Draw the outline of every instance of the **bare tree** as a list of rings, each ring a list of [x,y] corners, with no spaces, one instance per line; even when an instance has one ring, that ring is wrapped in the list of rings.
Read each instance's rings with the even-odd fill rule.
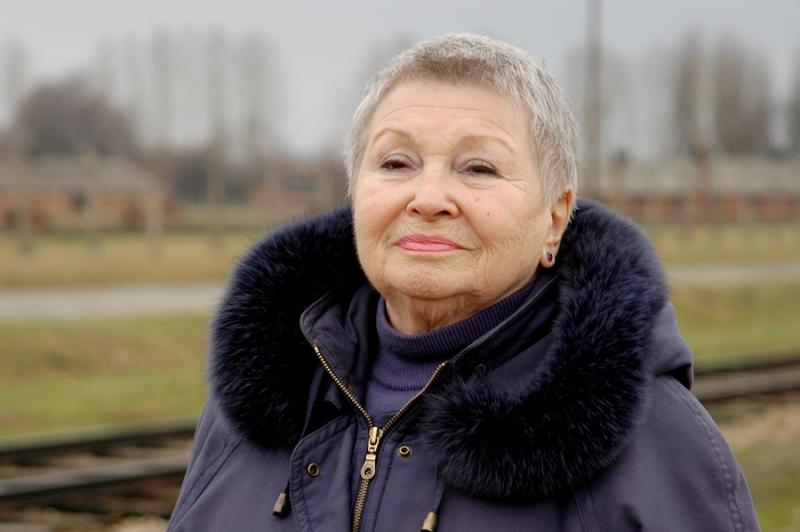
[[[765,150],[769,146],[770,93],[769,73],[765,61],[755,53],[750,51],[735,37],[725,37],[717,46],[712,59],[712,105],[717,145],[724,152],[733,154],[740,153],[752,153]]]
[[[763,56],[755,55],[751,57],[748,72],[749,82],[746,86],[746,115],[749,128],[747,137],[747,143],[751,152],[766,152],[771,146],[771,125],[773,102],[771,80],[768,66],[769,64]]]
[[[340,95],[330,95],[337,104],[329,106],[332,117],[331,123],[341,125],[331,129],[324,142],[324,149],[332,152],[340,150],[342,138],[345,133],[345,125],[350,123],[352,115],[362,96],[362,91],[367,81],[372,75],[385,67],[391,59],[403,50],[414,44],[415,40],[409,35],[400,33],[390,35],[370,43],[365,48],[366,52],[358,61],[359,66],[352,79],[350,85],[345,88]]]
[[[208,140],[211,134],[211,127],[209,118],[208,91],[207,73],[209,69],[206,45],[206,34],[195,31],[182,32],[177,42],[175,49],[175,93],[180,96],[176,99],[176,119],[180,141],[196,144]]]
[[[207,43],[207,78],[209,102],[209,116],[211,123],[211,135],[209,163],[207,167],[207,195],[209,206],[209,243],[212,251],[218,249],[222,246],[222,228],[221,219],[225,193],[224,169],[226,158],[226,130],[227,84],[226,67],[228,56],[228,48],[226,38],[220,33],[214,32],[209,35]]]
[[[221,142],[226,136],[227,123],[228,97],[227,93],[228,89],[227,67],[228,61],[228,44],[224,34],[214,31],[208,35],[205,48],[206,62],[206,82],[208,89],[208,115],[211,135]]]
[[[638,80],[633,79],[633,74],[641,74],[638,69],[632,68],[623,56],[608,48],[604,48],[599,54],[602,58],[601,81],[589,82],[589,77],[597,74],[594,66],[589,70],[586,65],[593,62],[587,58],[587,47],[571,49],[566,56],[565,85],[569,98],[574,104],[583,142],[582,151],[584,158],[580,169],[581,177],[591,181],[588,194],[599,194],[604,192],[619,177],[618,173],[610,173],[606,167],[609,156],[617,157],[622,153],[627,154],[635,139],[636,98],[634,92]],[[594,123],[595,132],[590,135],[590,120]],[[597,86],[601,87],[600,92],[594,93]],[[596,51],[590,55],[598,55]]]
[[[239,63],[240,73],[243,111],[241,121],[242,136],[246,147],[246,156],[251,164],[259,165],[266,147],[268,119],[269,101],[272,96],[269,86],[269,76],[268,53],[263,40],[258,35],[252,35],[244,40],[240,49],[240,59]]]
[[[697,31],[692,31],[686,35],[680,47],[676,63],[675,82],[673,94],[673,113],[675,140],[676,146],[680,153],[688,154],[699,148],[705,142],[701,139],[700,126],[702,104],[703,64],[704,51],[702,45],[700,35]]]
[[[0,60],[0,78],[1,82],[0,89],[0,97],[6,104],[7,110],[12,111],[16,106],[24,90],[27,83],[28,71],[28,57],[24,48],[19,43],[12,41],[8,41],[4,46]]]
[[[603,99],[603,60],[601,34],[602,10],[599,0],[587,0],[586,31],[585,75],[584,79],[587,88],[584,92],[584,102],[586,141],[586,154],[584,158],[585,173],[585,189],[591,194],[599,191],[603,173],[603,119],[603,111],[602,107]]]
[[[800,152],[800,54],[797,55],[794,66],[793,81],[789,99],[788,112],[788,122],[790,147],[793,152]]]
[[[111,41],[105,39],[97,45],[90,79],[91,85],[95,92],[102,94],[113,101],[116,95],[118,84],[117,76],[118,56]]]
[[[86,82],[80,79],[69,79],[61,82],[44,84],[34,88],[21,102],[17,110],[11,129],[11,135],[21,140],[19,145],[23,152],[32,156],[47,153],[62,153],[77,154],[83,146],[90,146],[102,155],[133,156],[137,150],[137,142],[124,114],[110,103],[107,98],[98,95],[89,89]]]
[[[144,123],[142,117],[146,109],[147,95],[144,75],[137,42],[128,37],[123,46],[123,79],[122,84],[125,89],[124,101],[123,105],[129,118],[131,126],[138,136],[142,136]]]
[[[174,78],[173,41],[171,35],[163,31],[154,32],[151,42],[151,48],[153,89],[155,104],[157,139],[163,145],[172,141],[174,114]]]

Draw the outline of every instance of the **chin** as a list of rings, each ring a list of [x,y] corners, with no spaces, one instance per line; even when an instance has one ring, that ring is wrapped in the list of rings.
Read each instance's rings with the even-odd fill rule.
[[[451,272],[447,272],[439,269],[418,268],[390,276],[389,283],[393,292],[417,299],[444,299],[462,294],[469,291],[465,285]]]

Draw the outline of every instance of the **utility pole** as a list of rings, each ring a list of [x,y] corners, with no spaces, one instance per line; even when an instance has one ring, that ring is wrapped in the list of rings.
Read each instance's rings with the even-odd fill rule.
[[[586,180],[584,186],[588,195],[599,195],[602,181],[602,76],[601,13],[602,9],[601,0],[587,0],[586,37],[586,81],[584,89],[584,98],[586,118],[586,152],[584,176]]]

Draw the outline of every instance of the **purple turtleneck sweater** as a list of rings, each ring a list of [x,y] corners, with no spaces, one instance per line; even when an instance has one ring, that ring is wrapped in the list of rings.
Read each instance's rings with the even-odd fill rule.
[[[526,300],[552,279],[551,275],[542,275],[516,292],[491,306],[459,322],[428,332],[410,336],[399,332],[390,324],[386,313],[385,300],[381,297],[378,304],[376,322],[378,342],[378,352],[373,364],[366,391],[365,408],[380,423],[398,410],[417,392],[424,387],[439,364],[451,358],[512,315]]]

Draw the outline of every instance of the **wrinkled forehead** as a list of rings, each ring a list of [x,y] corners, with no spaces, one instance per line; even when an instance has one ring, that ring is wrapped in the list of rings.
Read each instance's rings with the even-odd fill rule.
[[[527,128],[532,117],[531,111],[521,98],[493,84],[469,79],[465,80],[439,76],[416,76],[403,79],[387,88],[377,101],[366,123],[367,139],[373,130],[376,119],[385,115],[398,105],[416,105],[423,109],[434,101],[441,103],[440,94],[450,91],[453,96],[449,102],[455,111],[460,107],[467,111],[472,111],[486,103],[486,95],[493,95],[494,99],[492,113],[498,108],[496,102],[501,101],[505,104],[503,110],[509,112],[509,117],[515,120],[522,119]],[[402,93],[402,102],[398,102],[398,93]]]

